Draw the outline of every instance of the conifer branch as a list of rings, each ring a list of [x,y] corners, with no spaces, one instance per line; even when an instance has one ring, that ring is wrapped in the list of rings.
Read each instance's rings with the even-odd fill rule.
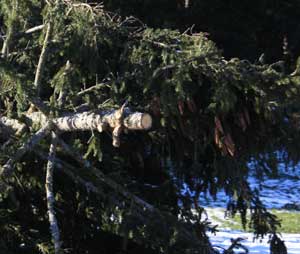
[[[47,165],[46,180],[45,187],[46,191],[47,203],[48,212],[50,227],[52,238],[54,245],[54,250],[55,254],[60,254],[61,252],[61,245],[59,228],[55,214],[54,205],[55,199],[53,191],[53,176],[55,161],[54,163],[55,158],[57,139],[56,135],[53,131],[52,134],[52,140],[49,151],[49,156]]]
[[[190,224],[181,222],[173,215],[166,212],[163,212],[146,201],[132,193],[113,180],[109,177],[104,174],[101,170],[91,165],[92,164],[76,151],[75,151],[67,144],[61,139],[56,140],[63,149],[69,155],[83,167],[87,167],[89,170],[84,172],[94,175],[92,178],[99,182],[101,185],[108,186],[114,191],[120,195],[123,196],[124,200],[129,200],[129,202],[134,204],[136,209],[139,214],[145,221],[149,221],[149,216],[152,217],[152,216],[164,218],[170,218],[167,220],[171,224],[167,226],[174,227],[175,224],[183,238],[191,244],[194,244],[200,248],[205,248],[208,250],[212,250],[212,246],[207,242],[205,240],[205,236],[201,241]],[[87,183],[92,185],[91,191],[102,196],[104,194],[98,189],[98,185],[94,185],[93,183]],[[62,165],[68,165],[63,161],[61,161]],[[80,182],[86,185],[86,181],[84,180]],[[213,253],[212,251],[207,253]],[[69,167],[73,167],[69,165]]]
[[[189,58],[179,63],[171,64],[161,67],[157,68],[153,73],[152,75],[152,79],[154,79],[158,77],[165,72],[173,69],[177,68],[182,65],[188,64],[194,61],[199,61],[204,60],[209,57],[211,57],[215,55],[214,51],[213,53],[209,53],[202,55],[197,56]]]
[[[2,57],[6,58],[9,53],[9,49],[10,43],[12,40],[14,35],[15,25],[15,20],[17,16],[18,1],[13,1],[12,6],[11,14],[10,14],[12,21],[10,25],[7,30],[8,30],[7,34],[2,46],[1,53]]]
[[[74,172],[76,172],[75,167],[72,166],[57,157],[54,158],[55,167],[59,170],[63,172],[65,174],[71,179],[72,179],[74,183],[78,183],[85,187],[87,190],[92,192],[103,198],[104,198],[103,192],[91,182],[86,180],[79,175]],[[34,151],[41,159],[49,161],[49,154],[44,153],[41,149],[36,148]],[[59,145],[61,145],[63,141],[59,138],[57,138],[57,141]]]

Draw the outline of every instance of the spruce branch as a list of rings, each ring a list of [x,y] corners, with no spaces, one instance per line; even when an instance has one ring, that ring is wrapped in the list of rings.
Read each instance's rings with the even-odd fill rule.
[[[75,167],[60,159],[56,156],[53,161],[54,161],[56,169],[57,169],[67,175],[74,183],[78,183],[85,187],[88,191],[90,191],[103,198],[105,197],[102,191],[90,181],[86,180],[78,174],[76,174],[77,169],[76,171]],[[44,160],[49,161],[49,154],[44,153],[42,150],[37,147],[34,150],[35,154],[37,154],[40,158]],[[62,141],[58,136],[57,139],[58,145],[62,145]]]
[[[207,58],[212,57],[216,54],[213,52],[214,53],[209,53],[193,57],[187,59],[179,63],[172,64],[166,65],[162,67],[158,67],[153,73],[152,75],[152,79],[158,78],[161,75],[167,71],[175,69],[183,65],[188,64],[195,61],[203,61]]]
[[[62,139],[58,139],[58,143],[64,150],[68,155],[76,161],[83,167],[86,167],[90,170],[84,171],[86,175],[87,174],[91,174],[93,180],[99,183],[97,184],[91,183],[91,191],[102,196],[103,192],[99,189],[98,185],[108,186],[116,193],[123,197],[124,201],[134,204],[136,211],[140,217],[144,218],[145,223],[151,223],[151,218],[156,217],[161,217],[164,221],[167,221],[169,227],[176,227],[184,240],[189,242],[192,245],[212,251],[212,246],[203,238],[199,239],[193,225],[179,221],[177,217],[167,212],[162,211],[150,204],[146,201],[132,193],[109,177],[104,174],[100,169],[93,166],[89,161],[85,159],[76,151],[69,147]],[[62,161],[61,161],[62,165],[69,165]],[[80,182],[86,185],[86,181],[84,180]],[[72,171],[79,171],[74,168]],[[209,253],[214,253],[212,252],[206,252]],[[71,168],[73,166],[68,166]]]
[[[7,30],[8,30],[7,33],[6,38],[3,43],[2,47],[1,52],[2,57],[5,58],[8,56],[9,52],[9,47],[12,40],[14,36],[15,26],[17,16],[18,2],[19,1],[13,1],[12,6],[11,14],[10,14],[12,21],[10,25]]]
[[[55,214],[54,205],[55,199],[53,191],[53,176],[55,161],[55,157],[57,141],[57,137],[55,133],[53,131],[51,134],[52,138],[51,145],[50,144],[48,163],[47,162],[46,180],[45,187],[46,191],[47,203],[48,212],[50,227],[52,238],[54,244],[54,248],[55,254],[60,254],[61,252],[61,248],[60,233],[57,221]]]

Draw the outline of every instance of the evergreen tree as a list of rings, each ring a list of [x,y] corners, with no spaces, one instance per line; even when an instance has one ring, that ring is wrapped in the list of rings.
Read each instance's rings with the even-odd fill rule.
[[[193,33],[192,28],[184,33],[170,28],[149,28],[138,18],[122,16],[108,11],[104,6],[73,1],[1,0],[2,44],[0,63],[1,106],[0,129],[1,150],[0,155],[0,248],[5,253],[197,253],[203,254],[216,252],[205,233],[215,231],[216,227],[208,222],[198,198],[201,193],[208,193],[214,196],[223,188],[231,200],[227,210],[233,215],[239,212],[244,226],[249,225],[257,238],[271,233],[275,238],[280,225],[276,217],[266,210],[256,190],[252,190],[247,182],[250,160],[255,164],[255,168],[260,175],[276,173],[278,163],[283,161],[295,167],[299,160],[299,60],[290,75],[283,60],[270,64],[233,58],[228,60],[205,33]],[[194,195],[181,193],[185,183]]]

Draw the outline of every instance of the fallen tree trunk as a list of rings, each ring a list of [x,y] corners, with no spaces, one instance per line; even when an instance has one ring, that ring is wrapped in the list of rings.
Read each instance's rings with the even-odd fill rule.
[[[52,120],[58,130],[63,132],[70,131],[76,131],[97,130],[101,132],[106,129],[109,128],[113,129],[117,127],[118,121],[117,114],[118,110],[113,110],[109,111],[89,112],[68,114],[68,115],[61,117],[55,118]],[[124,111],[123,121],[123,125],[126,129],[131,130],[147,130],[151,128],[152,124],[152,119],[150,115],[146,113],[135,112],[131,112],[127,107]],[[42,125],[46,124],[47,118],[42,113],[38,112],[34,112],[25,116],[35,123],[39,123]]]
[[[119,130],[121,126],[123,130],[147,130],[151,128],[152,124],[152,117],[148,113],[132,112],[127,108],[125,108],[123,113],[120,112],[121,109],[116,110],[92,112],[72,113],[65,116],[52,119],[52,122],[55,127],[55,129],[61,132],[80,131],[96,130],[100,132],[104,130]],[[0,132],[8,131],[16,134],[22,132],[26,126],[25,124],[21,123],[17,120],[4,117],[0,117]],[[25,115],[29,121],[28,125],[38,124],[43,127],[48,121],[47,117],[42,112],[34,112]],[[119,131],[115,131],[116,135],[112,138],[119,139]],[[114,146],[119,146],[119,142],[113,142]]]
[[[113,145],[118,148],[120,144],[120,135],[123,129],[134,130],[147,130],[151,128],[152,124],[152,119],[149,114],[137,112],[132,113],[129,109],[125,109],[123,105],[120,109],[109,111],[101,111],[97,113],[89,112],[78,113],[70,114],[67,116],[55,118],[50,121],[47,118],[42,112],[34,112],[25,116],[33,122],[30,123],[38,123],[43,127],[35,134],[21,147],[17,150],[15,155],[7,161],[5,165],[0,170],[0,177],[6,176],[7,177],[11,175],[13,171],[13,164],[21,158],[25,153],[33,148],[43,138],[48,135],[52,128],[53,129],[61,132],[70,131],[78,131],[97,130],[101,132],[106,129],[111,129],[113,133]],[[14,119],[10,119],[6,117],[0,117],[0,130],[3,128],[11,131],[17,133],[24,130],[25,125]]]

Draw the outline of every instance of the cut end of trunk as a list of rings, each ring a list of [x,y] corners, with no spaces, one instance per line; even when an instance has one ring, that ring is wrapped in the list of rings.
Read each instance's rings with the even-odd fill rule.
[[[145,113],[141,113],[137,112],[137,113],[130,114],[129,116],[124,119],[124,125],[127,129],[132,130],[147,130],[151,128],[152,126],[152,118],[149,114]]]
[[[146,130],[151,128],[152,126],[152,117],[148,114],[143,114],[141,121],[141,124],[144,130],[145,128]]]

